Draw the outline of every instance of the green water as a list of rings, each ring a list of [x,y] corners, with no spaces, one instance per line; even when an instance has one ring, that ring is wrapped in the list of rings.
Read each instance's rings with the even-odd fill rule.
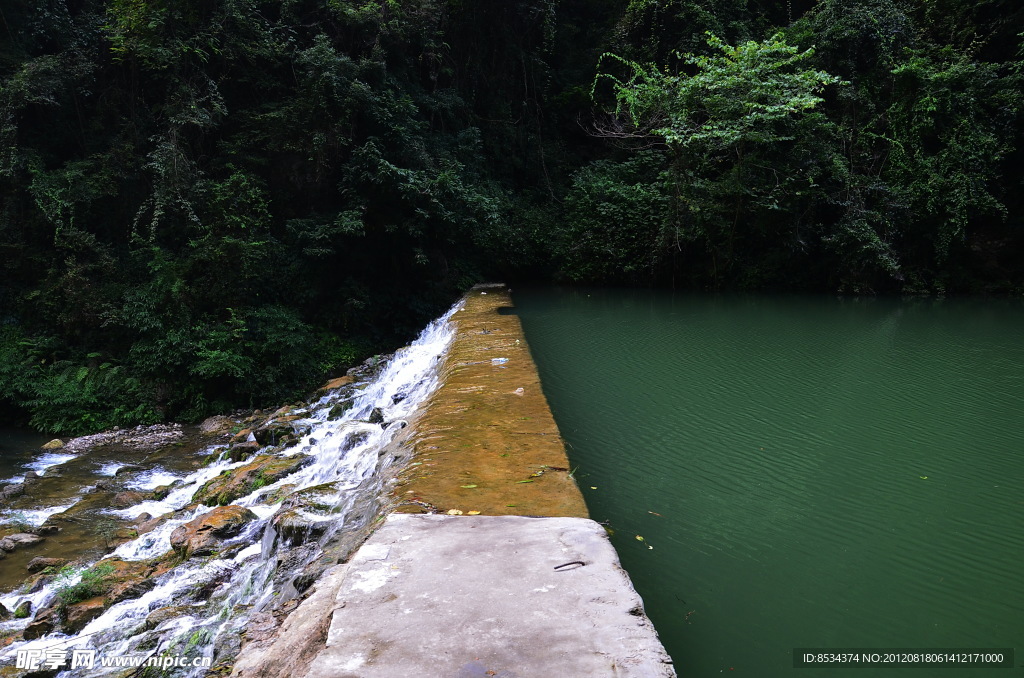
[[[513,296],[552,408],[593,517],[614,529],[613,541],[680,675],[687,678],[718,676],[958,676],[1023,675],[1024,643],[1024,307],[1020,302],[757,297],[718,298],[629,291],[517,290]],[[1015,647],[1016,669],[792,668],[793,647]]]

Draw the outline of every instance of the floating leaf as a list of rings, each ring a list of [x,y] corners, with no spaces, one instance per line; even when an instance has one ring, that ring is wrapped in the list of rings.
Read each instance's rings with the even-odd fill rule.
[[[590,489],[594,490],[599,489],[595,486],[591,486]]]
[[[517,507],[517,505],[506,505],[506,507]]]
[[[928,479],[928,476],[918,476],[922,479]]]
[[[476,510],[472,510],[467,512],[467,515],[478,515],[482,512]]]
[[[522,481],[517,481],[517,484],[531,483],[535,481],[532,480],[520,480]]]
[[[468,489],[472,489],[477,487],[477,485],[475,484],[466,484],[468,485],[464,485],[460,486],[461,488]]]
[[[644,537],[640,535],[636,535],[636,540],[643,542],[645,541]]]
[[[456,509],[451,509],[446,512],[447,515],[462,515],[463,511]]]

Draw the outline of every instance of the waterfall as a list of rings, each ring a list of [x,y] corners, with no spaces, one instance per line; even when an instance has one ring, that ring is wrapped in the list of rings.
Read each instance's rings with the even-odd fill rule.
[[[295,445],[279,451],[277,455],[307,460],[297,471],[230,502],[254,512],[257,517],[212,556],[187,559],[154,578],[150,590],[109,607],[74,636],[52,633],[37,639],[13,643],[0,652],[0,663],[13,663],[19,650],[95,650],[95,657],[181,655],[210,658],[213,664],[238,652],[239,632],[257,616],[288,610],[324,564],[354,545],[378,515],[387,489],[382,473],[394,460],[394,442],[407,421],[437,386],[439,363],[455,333],[449,320],[462,302],[428,325],[412,344],[399,350],[373,380],[356,389],[340,414],[338,396],[329,393],[310,405],[293,427],[306,432]],[[193,494],[205,483],[244,464],[223,454],[212,463],[189,475],[165,497],[111,512],[132,519],[144,512],[157,516],[175,512],[155,529],[117,547],[109,554],[130,562],[153,559],[169,552],[174,529],[215,508],[191,505]],[[0,602],[10,609],[29,599],[33,610],[41,610],[58,595],[53,581],[37,591],[0,593]],[[318,536],[314,539],[286,538],[273,523],[285,511],[291,511]],[[101,676],[125,671],[123,667],[101,667],[98,662],[91,668],[67,668],[59,676]],[[138,487],[150,489],[170,478],[155,471],[136,480]],[[166,675],[201,676],[207,668],[173,667]],[[289,498],[308,497],[324,510],[313,511]],[[173,607],[164,618],[146,620],[154,610]],[[386,421],[368,424],[379,407]],[[7,629],[32,620],[5,622]],[[100,471],[111,476],[115,469],[103,467]]]

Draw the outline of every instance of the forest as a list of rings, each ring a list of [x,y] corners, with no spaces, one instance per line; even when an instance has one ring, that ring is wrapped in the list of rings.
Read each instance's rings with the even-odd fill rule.
[[[373,354],[399,346],[475,282],[654,286],[684,290],[929,295],[1024,293],[1022,74],[1024,4],[1014,0],[5,0],[0,7],[0,420],[71,434],[281,403]]]

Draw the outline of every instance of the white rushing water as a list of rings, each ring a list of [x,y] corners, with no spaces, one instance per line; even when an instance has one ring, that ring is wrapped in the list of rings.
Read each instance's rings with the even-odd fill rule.
[[[258,515],[241,534],[225,542],[219,556],[189,559],[157,578],[152,588],[140,596],[113,605],[75,636],[54,634],[9,645],[0,655],[2,665],[12,662],[18,650],[86,648],[96,650],[96,656],[175,654],[216,658],[237,648],[237,634],[252,614],[281,599],[279,586],[319,554],[317,542],[289,549],[269,526],[288,493],[320,485],[315,501],[335,506],[330,516],[300,511],[309,522],[332,520],[328,537],[340,530],[361,527],[366,518],[358,514],[359,493],[381,492],[377,477],[382,451],[438,384],[437,364],[450,344],[454,332],[448,318],[460,308],[460,303],[426,327],[414,343],[398,351],[376,378],[351,394],[351,404],[341,417],[331,420],[328,412],[338,403],[331,394],[310,405],[305,419],[291,423],[298,429],[309,428],[297,444],[279,453],[284,456],[305,455],[311,460],[301,469],[232,502]],[[248,461],[231,462],[223,454],[221,459],[183,478],[157,469],[135,476],[130,487],[145,490],[181,481],[162,501],[148,500],[126,509],[110,512],[130,519],[145,513],[158,517],[189,505],[196,490],[211,479]],[[175,528],[214,508],[202,506],[163,521],[156,529],[116,548],[111,554],[131,562],[160,557],[170,550],[170,535]],[[0,596],[0,602],[10,610],[29,599],[34,610],[42,609],[57,594],[50,584],[33,593],[14,592]],[[146,629],[146,617],[156,609],[175,605],[173,613],[153,629]],[[103,669],[97,664],[91,669],[68,669],[59,676],[99,676],[125,669]],[[387,425],[366,423],[375,408],[382,409]],[[174,675],[202,676],[206,669],[172,669]],[[111,464],[99,470],[106,476],[117,470]],[[27,623],[21,620],[0,625],[0,629]],[[277,504],[266,503],[267,496],[279,497]]]
[[[50,452],[41,455],[29,463],[25,464],[25,467],[32,470],[41,475],[49,468],[63,464],[77,457],[78,455],[58,452]]]

